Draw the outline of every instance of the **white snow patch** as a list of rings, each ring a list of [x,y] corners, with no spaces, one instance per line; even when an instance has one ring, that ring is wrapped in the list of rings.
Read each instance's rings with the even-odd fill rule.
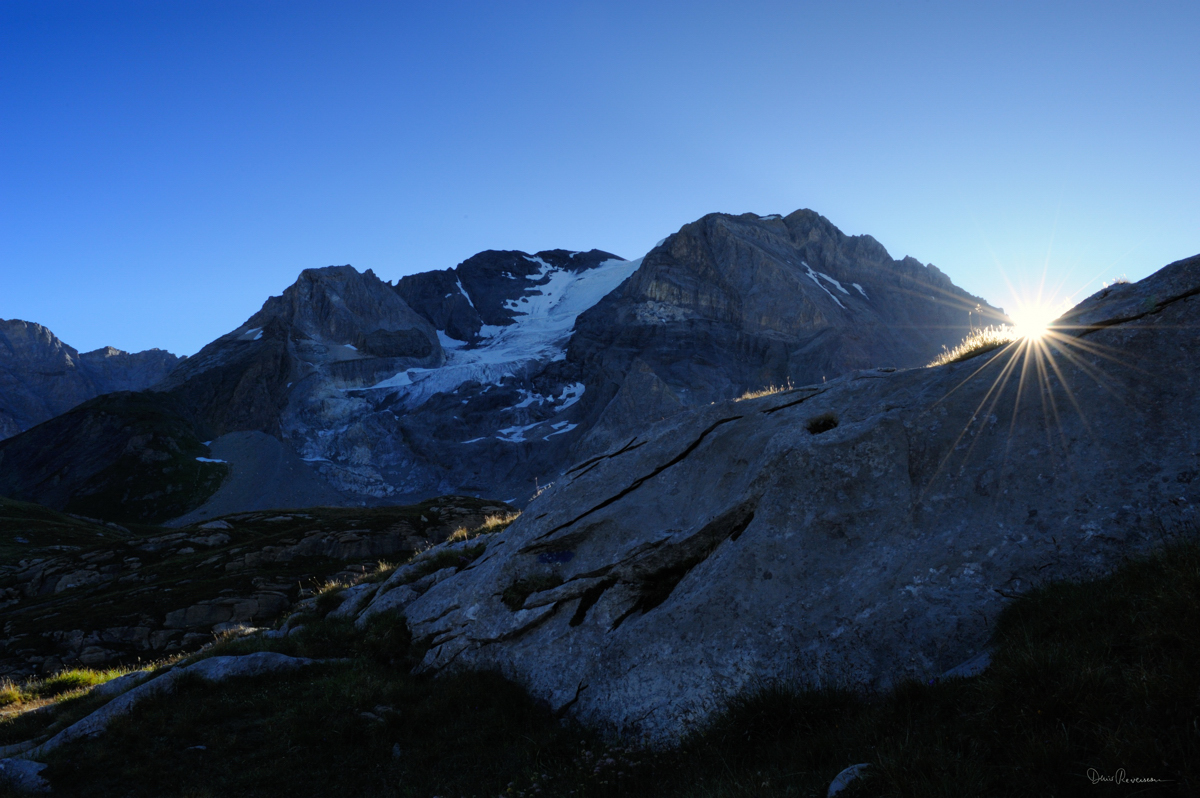
[[[354,351],[358,351],[356,347],[354,345],[346,344],[344,346],[349,349]]]
[[[840,291],[844,294],[849,295],[849,292],[842,286],[840,282],[824,273],[817,272],[821,277],[835,285],[839,291]]]
[[[328,458],[320,457],[306,457],[301,459],[305,462],[332,462]]]
[[[861,295],[865,298],[869,299],[869,298],[860,284],[852,283],[851,285],[858,290]]]
[[[197,457],[194,459],[198,462],[207,463],[227,463],[227,461],[219,459],[214,459],[202,457]]]
[[[642,258],[631,261],[611,259],[591,269],[575,272],[556,268],[537,258],[528,258],[540,265],[539,274],[531,279],[548,278],[545,284],[527,287],[525,301],[516,312],[513,324],[502,326],[484,325],[479,332],[483,342],[476,346],[448,348],[445,365],[435,369],[410,369],[378,383],[370,388],[396,390],[409,408],[417,407],[436,393],[450,391],[468,381],[499,384],[504,378],[526,372],[536,366],[565,358],[566,345],[573,333],[576,318],[617,287],[641,265]],[[576,401],[583,391],[581,386],[563,395],[562,400]]]
[[[815,273],[806,262],[802,261],[802,265],[807,269],[807,274],[819,288],[825,292],[837,304],[844,309],[845,307],[821,282],[816,272]]]
[[[564,387],[562,392],[556,401],[560,403],[557,410],[561,411],[574,404],[581,399],[585,391],[585,385],[582,383],[574,383]]]
[[[523,426],[513,426],[502,429],[497,432],[501,433],[495,437],[498,439],[507,442],[525,442],[526,440],[524,436],[526,432],[536,427],[540,426],[542,422],[537,422],[532,424]]]
[[[491,338],[496,336],[508,327],[510,325],[489,325],[483,324],[479,332],[479,336],[482,338]]]
[[[436,332],[440,345],[446,350],[457,349],[466,346],[467,342],[452,338],[445,333],[445,331],[437,330]]]
[[[777,214],[769,214],[771,215],[759,216],[759,220],[780,220],[782,219],[781,215]]]
[[[462,294],[467,300],[470,306],[474,309],[475,307],[469,295],[464,288],[462,284],[460,279],[456,276],[456,283],[459,290]]]
[[[546,401],[545,397],[533,392],[526,391],[525,389],[520,389],[520,392],[523,396],[522,400],[508,409],[519,409],[531,406],[534,402],[543,403]]]
[[[556,430],[543,437],[544,441],[553,436],[569,432],[577,427],[578,425],[574,423],[565,423],[565,427],[561,424],[556,424],[552,425]]]
[[[468,444],[484,440],[488,437],[487,436],[479,437],[461,442],[464,444]]]

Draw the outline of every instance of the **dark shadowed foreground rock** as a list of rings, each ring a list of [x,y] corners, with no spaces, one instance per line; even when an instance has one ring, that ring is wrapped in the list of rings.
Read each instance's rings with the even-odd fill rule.
[[[469,567],[400,602],[416,640],[430,644],[421,669],[494,668],[516,679],[556,708],[610,728],[669,740],[710,715],[728,696],[777,678],[887,686],[903,678],[929,678],[979,653],[1004,601],[1043,581],[1095,575],[1127,556],[1194,526],[1200,459],[1200,402],[1192,353],[1200,349],[1200,261],[1199,257],[1173,264],[1142,282],[1101,291],[1065,317],[1054,336],[935,369],[860,371],[833,381],[747,401],[721,403],[672,419],[570,469]],[[371,603],[390,600],[382,588]]]

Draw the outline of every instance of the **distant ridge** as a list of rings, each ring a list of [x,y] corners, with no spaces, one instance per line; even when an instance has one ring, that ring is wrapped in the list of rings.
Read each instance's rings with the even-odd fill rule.
[[[29,321],[0,319],[0,439],[8,438],[66,411],[86,400],[109,392],[144,390],[165,377],[182,359],[159,348],[131,354],[112,347],[105,347],[82,354],[62,341],[44,326]]]

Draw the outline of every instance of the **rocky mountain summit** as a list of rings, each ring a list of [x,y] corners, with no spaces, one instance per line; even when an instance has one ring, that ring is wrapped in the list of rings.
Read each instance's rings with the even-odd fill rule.
[[[0,440],[13,436],[64,412],[93,397],[117,391],[139,391],[159,382],[182,361],[174,355],[158,348],[132,354],[109,346],[82,354],[59,339],[47,328],[31,322],[0,319]]]
[[[573,466],[471,565],[417,592],[384,583],[361,609],[402,608],[414,637],[429,647],[420,668],[427,671],[499,670],[557,709],[604,728],[669,740],[708,717],[730,697],[774,679],[887,686],[905,678],[927,679],[986,652],[990,625],[1006,600],[1046,581],[1101,574],[1127,556],[1195,527],[1200,468],[1200,380],[1188,355],[1200,346],[1200,262],[1200,256],[1175,263],[1137,284],[1106,288],[1063,317],[1048,337],[1016,343],[955,364],[923,370],[860,369],[831,380],[744,401],[720,402],[673,417]],[[711,294],[692,303],[727,316],[736,304]],[[859,275],[817,276],[821,288]],[[638,277],[616,295],[633,294]]]
[[[157,522],[185,514],[193,520],[235,510],[244,491],[228,484],[217,502],[213,475],[189,477],[196,464],[230,466],[220,478],[235,483],[284,446],[294,455],[279,478],[313,485],[325,504],[395,503],[451,493],[485,495],[520,504],[568,467],[665,418],[773,384],[817,382],[857,368],[920,366],[998,310],[957,288],[938,270],[909,258],[897,262],[870,236],[849,237],[811,210],[786,216],[711,214],[668,237],[643,258],[627,261],[602,251],[482,252],[452,269],[412,275],[393,285],[347,266],[312,269],[238,328],[208,345],[148,392],[105,400],[0,445],[0,494],[61,507],[85,493],[95,505],[136,507],[126,518]],[[224,436],[251,432],[274,438],[224,441]],[[143,419],[150,404],[161,423],[148,430]],[[286,486],[259,485],[256,490],[286,497]]]

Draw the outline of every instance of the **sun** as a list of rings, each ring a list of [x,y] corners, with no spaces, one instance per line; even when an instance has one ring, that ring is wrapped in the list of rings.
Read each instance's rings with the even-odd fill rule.
[[[1036,301],[1018,303],[1017,310],[1009,315],[1012,321],[1016,339],[1039,339],[1046,335],[1050,324],[1062,315],[1069,308],[1062,303]]]

